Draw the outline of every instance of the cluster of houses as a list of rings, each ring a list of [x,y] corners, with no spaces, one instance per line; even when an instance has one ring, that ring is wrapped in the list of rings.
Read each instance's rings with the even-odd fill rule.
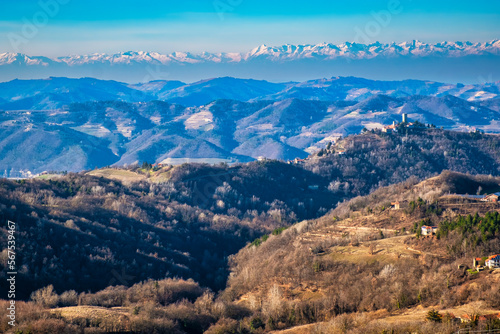
[[[309,160],[308,158],[304,159],[299,158],[295,158],[295,159],[287,162],[290,164],[300,164],[304,163],[308,160]]]
[[[384,128],[382,128],[382,132],[388,133],[386,132],[392,132],[396,131],[397,125],[395,121],[394,120],[392,125],[384,126]]]
[[[397,128],[398,127],[400,123],[398,123],[395,121],[394,120],[392,125],[384,126],[384,128],[382,128],[382,132],[388,133],[392,132],[396,132]],[[403,114],[402,117],[402,124],[406,125],[405,126],[405,127],[410,128],[414,127],[414,123],[408,122],[408,116],[407,114]]]
[[[438,227],[436,226],[429,226],[425,225],[421,227],[421,235],[426,236],[430,235],[434,235],[437,233]],[[401,209],[403,205],[407,205],[407,203],[405,202],[396,201],[391,203],[392,208],[390,209],[395,210],[399,210]]]
[[[496,254],[490,256],[486,258],[473,258],[473,268],[478,270],[482,270],[486,268],[493,269],[500,269],[500,254]],[[425,236],[429,235],[433,235],[437,233],[438,227],[436,226],[429,226],[425,225],[421,227],[421,234]]]
[[[295,159],[287,161],[288,164],[302,164],[311,159],[307,158],[303,159],[299,158],[295,158]],[[336,151],[335,154],[339,155],[343,155],[347,152],[344,150],[339,150],[341,151]],[[261,161],[260,156],[258,160]]]
[[[473,268],[479,270],[477,271],[484,270],[485,268],[494,269],[500,269],[500,254],[496,254],[490,256],[486,258],[473,258]],[[429,226],[425,225],[421,227],[421,234],[424,236],[437,234],[438,226]]]
[[[500,254],[494,254],[496,255],[492,255],[485,259],[483,258],[474,258],[473,261],[473,268],[477,269],[478,271],[482,270],[486,267],[490,269],[500,269]]]

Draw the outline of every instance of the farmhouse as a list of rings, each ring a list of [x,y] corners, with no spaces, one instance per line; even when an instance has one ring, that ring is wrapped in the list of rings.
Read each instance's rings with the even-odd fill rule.
[[[473,259],[473,268],[475,269],[482,268],[484,265],[484,259],[481,258],[481,257],[477,257]]]
[[[490,256],[485,262],[485,265],[491,269],[496,268],[500,268],[500,254]]]
[[[437,226],[427,226],[423,225],[421,229],[421,234],[424,235],[432,235],[436,233],[438,228]]]
[[[390,132],[394,132],[396,130],[397,126],[396,122],[394,121],[392,125],[386,126],[382,129],[382,132],[386,132],[384,133]]]
[[[498,201],[500,194],[499,192],[488,195],[486,195],[480,200],[487,202],[498,202]]]
[[[498,201],[500,197],[500,192],[499,192],[487,195],[479,195],[459,194],[450,194],[447,196],[454,197],[459,197],[471,200],[479,201],[484,202],[494,202],[494,203],[498,202]]]

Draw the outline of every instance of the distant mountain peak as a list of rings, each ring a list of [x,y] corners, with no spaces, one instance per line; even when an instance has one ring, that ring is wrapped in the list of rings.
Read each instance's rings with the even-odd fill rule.
[[[31,66],[36,65],[42,65],[46,66],[51,63],[64,63],[70,66],[74,66],[94,63],[113,64],[143,63],[166,64],[173,62],[187,63],[212,62],[243,62],[262,57],[272,60],[293,60],[307,58],[316,58],[320,60],[340,58],[370,59],[377,57],[393,57],[404,56],[425,57],[437,55],[441,56],[458,57],[489,54],[500,55],[500,39],[495,39],[488,42],[473,43],[468,41],[446,42],[431,44],[416,40],[399,43],[386,43],[376,42],[368,44],[363,44],[352,42],[347,42],[336,45],[331,43],[307,44],[285,44],[281,46],[270,46],[263,44],[245,53],[214,53],[204,52],[197,54],[178,51],[168,54],[162,54],[157,52],[137,51],[127,51],[114,54],[95,53],[86,55],[76,55],[51,58],[39,56],[30,56],[19,53],[0,53],[0,66],[15,63]]]

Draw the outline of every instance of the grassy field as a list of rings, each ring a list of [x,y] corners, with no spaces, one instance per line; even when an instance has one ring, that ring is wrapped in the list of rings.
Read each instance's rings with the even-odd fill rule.
[[[65,307],[52,309],[51,312],[60,315],[60,316],[69,320],[73,320],[79,318],[86,318],[92,320],[104,319],[109,318],[117,318],[123,315],[127,316],[131,314],[128,309],[124,308],[108,308],[93,306],[74,306],[72,307]]]
[[[108,169],[104,168],[106,169],[101,169],[92,171],[87,174],[90,175],[119,181],[125,184],[130,184],[134,182],[138,182],[146,179],[146,175],[144,175],[134,172],[126,170],[114,169],[110,168]]]
[[[127,170],[118,169],[110,168],[106,168],[95,170],[88,172],[88,175],[110,179],[119,181],[126,185],[136,182],[147,180],[151,182],[157,183],[164,182],[168,181],[170,177],[170,172],[174,167],[168,166],[156,171],[150,170],[146,170],[140,169],[141,173],[136,172]]]
[[[50,312],[61,318],[63,318],[69,322],[75,324],[81,323],[91,327],[97,327],[114,332],[115,331],[121,331],[128,330],[130,327],[131,319],[134,317],[129,309],[120,307],[114,308],[108,308],[93,306],[76,306],[72,307],[54,308]]]
[[[426,323],[426,315],[431,310],[437,310],[443,316],[447,313],[456,317],[473,313],[482,315],[499,314],[500,310],[488,308],[478,301],[453,308],[445,309],[440,309],[439,305],[430,307],[426,307],[418,306],[410,309],[402,310],[398,312],[390,313],[385,310],[381,310],[373,312],[368,312],[361,314],[355,314],[351,315],[356,323],[377,323],[382,328],[389,328],[393,325],[401,325],[406,323],[419,324],[422,326]],[[337,333],[337,331],[332,332],[333,328],[337,329],[338,325],[334,319],[329,322],[320,322],[301,326],[297,326],[289,329],[270,332],[274,334],[308,334],[333,333]]]
[[[62,177],[62,174],[45,174],[37,176],[38,179],[46,180],[55,179]]]

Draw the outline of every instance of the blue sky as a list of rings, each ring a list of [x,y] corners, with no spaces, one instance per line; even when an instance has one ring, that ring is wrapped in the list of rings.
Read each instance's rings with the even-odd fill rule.
[[[474,41],[487,41],[500,38],[500,1],[488,1],[370,0],[355,1],[315,0],[302,1],[268,0],[186,0],[182,1],[136,0],[109,1],[103,0],[19,0],[15,1],[4,1],[0,6],[0,53],[18,51],[33,55],[57,56],[101,52],[109,53],[132,50],[156,51],[164,53],[179,51],[239,52],[246,51],[261,44],[274,45],[330,42],[337,43],[356,40],[365,41],[366,37],[359,39],[359,31],[364,32],[371,28],[376,28],[367,41],[398,42],[416,39],[428,42],[467,40]]]

